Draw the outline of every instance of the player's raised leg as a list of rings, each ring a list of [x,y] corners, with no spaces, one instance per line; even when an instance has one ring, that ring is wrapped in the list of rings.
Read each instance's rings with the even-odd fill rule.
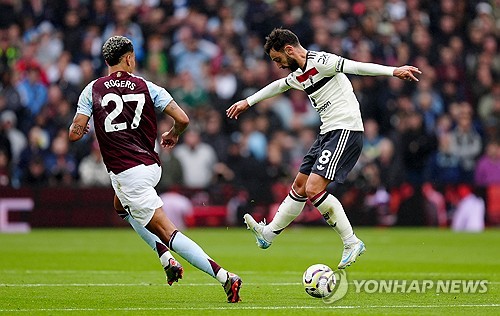
[[[357,238],[353,231],[352,227],[346,215],[343,207],[339,200],[334,196],[330,194],[324,189],[331,181],[319,175],[312,173],[309,178],[309,181],[307,185],[307,192],[313,205],[318,209],[328,224],[338,233],[342,240],[344,245],[344,249],[341,260],[338,266],[339,269],[343,269],[355,262],[357,257],[366,251],[364,244],[361,240]],[[315,193],[319,190],[322,190],[318,193]]]
[[[307,180],[307,175],[299,173],[296,178],[289,193],[280,205],[277,212],[270,223],[266,225],[265,222],[257,223],[250,214],[245,214],[244,218],[247,228],[251,230],[255,237],[259,248],[266,249],[270,247],[275,237],[283,231],[302,211],[307,200],[307,197],[296,192],[301,188],[304,187]]]
[[[207,255],[199,245],[179,231],[175,227],[165,214],[161,207],[155,211],[151,220],[146,227],[161,238],[163,241],[168,240],[169,248],[181,256],[192,265],[208,274],[220,282],[227,296],[228,302],[235,303],[241,301],[239,293],[242,282],[241,278],[235,274],[229,272],[221,267],[211,258]]]

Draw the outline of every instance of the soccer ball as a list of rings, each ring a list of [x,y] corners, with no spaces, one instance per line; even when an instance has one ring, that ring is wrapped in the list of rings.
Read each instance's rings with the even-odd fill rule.
[[[322,298],[327,297],[331,294],[334,289],[336,283],[336,279],[334,273],[332,269],[326,265],[322,264],[315,264],[306,269],[303,275],[303,283],[306,293],[313,297],[318,298]]]

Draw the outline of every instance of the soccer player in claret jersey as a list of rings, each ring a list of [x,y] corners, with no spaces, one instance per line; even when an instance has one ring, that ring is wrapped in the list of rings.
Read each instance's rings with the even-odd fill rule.
[[[308,198],[317,208],[327,222],[340,236],[345,247],[338,268],[343,269],[355,262],[358,256],[366,251],[364,243],[356,236],[339,200],[325,189],[331,182],[343,183],[359,157],[362,147],[363,124],[358,103],[351,84],[346,74],[373,76],[380,75],[397,77],[403,80],[418,81],[415,75],[422,73],[414,66],[391,67],[370,63],[357,62],[326,52],[309,51],[302,47],[296,35],[288,29],[276,28],[266,37],[265,51],[279,68],[291,70],[290,74],[269,84],[244,100],[239,101],[228,108],[226,112],[228,117],[237,119],[240,114],[256,103],[284,92],[292,88],[304,91],[309,97],[312,105],[318,113],[321,120],[320,133],[303,160],[289,193],[280,206],[270,224],[257,223],[250,214],[245,214],[244,219],[249,229],[254,233],[259,247],[264,249],[269,247],[276,236],[294,220],[301,212]]]
[[[176,145],[180,135],[188,126],[189,118],[166,90],[142,78],[132,74],[135,68],[135,58],[133,44],[128,38],[121,36],[113,36],[106,41],[101,49],[108,68],[108,75],[89,82],[80,95],[76,114],[69,130],[70,141],[78,141],[87,132],[89,119],[93,115],[96,135],[100,146],[104,162],[108,170],[115,193],[114,204],[116,210],[134,229],[152,249],[156,251],[167,276],[169,286],[183,277],[183,267],[173,258],[170,248],[194,266],[218,280],[222,285],[226,293],[228,302],[233,303],[240,301],[239,292],[242,281],[238,276],[223,269],[202,250],[196,243],[180,232],[168,218],[162,208],[163,203],[154,188],[159,181],[161,173],[160,160],[158,155],[154,150],[157,134],[156,111],[160,111],[173,118],[174,124],[172,128],[161,135],[161,146],[170,148]]]

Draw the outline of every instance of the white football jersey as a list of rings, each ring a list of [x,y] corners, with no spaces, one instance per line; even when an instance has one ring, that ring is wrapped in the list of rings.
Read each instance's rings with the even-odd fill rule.
[[[358,101],[353,91],[352,84],[343,72],[344,58],[331,53],[323,52],[307,51],[305,70],[299,69],[289,74],[286,78],[286,84],[295,89],[303,90],[308,94],[312,105],[318,113],[322,123],[320,129],[320,134],[324,134],[330,131],[340,129],[344,129],[356,131],[363,131],[364,129]]]

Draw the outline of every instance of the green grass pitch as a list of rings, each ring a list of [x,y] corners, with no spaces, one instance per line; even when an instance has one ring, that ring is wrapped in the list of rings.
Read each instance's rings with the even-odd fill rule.
[[[228,270],[238,273],[243,279],[241,294],[243,301],[238,304],[228,304],[221,286],[207,275],[197,270],[181,259],[185,269],[184,279],[170,287],[166,285],[165,278],[157,257],[131,229],[37,229],[28,234],[0,234],[0,314],[13,315],[215,315],[320,315],[500,315],[500,229],[490,229],[480,234],[455,233],[450,231],[426,228],[392,228],[388,229],[356,228],[357,235],[364,240],[368,251],[347,269],[349,289],[346,296],[330,305],[305,293],[301,281],[303,272],[310,264],[323,263],[335,268],[341,255],[341,243],[336,233],[327,227],[315,228],[293,227],[283,232],[268,250],[258,249],[250,232],[242,228],[212,229],[191,229],[184,233],[200,244],[211,257]],[[437,293],[434,289],[421,293],[370,293],[363,291],[356,293],[354,281],[362,280],[488,280],[487,293]]]

